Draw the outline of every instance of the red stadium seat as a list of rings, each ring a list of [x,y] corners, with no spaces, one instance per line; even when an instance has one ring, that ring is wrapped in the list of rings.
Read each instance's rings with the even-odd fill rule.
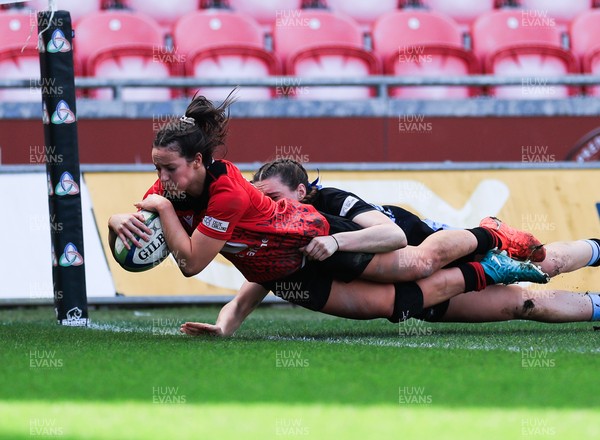
[[[559,25],[565,31],[569,23],[579,14],[593,8],[593,4],[594,0],[520,0],[520,4],[523,9],[524,19],[532,23],[544,23],[549,26]]]
[[[600,74],[600,9],[595,9],[579,15],[578,17],[571,22],[570,32],[571,38],[571,49],[573,53],[578,59],[584,73]],[[588,88],[587,92],[600,97],[600,86]]]
[[[31,84],[39,84],[40,76],[39,54],[37,48],[37,27],[34,16],[27,13],[4,12],[0,14],[0,79],[29,79]],[[0,101],[41,101],[41,92],[30,87],[25,89],[0,89]]]
[[[376,58],[364,49],[362,32],[358,24],[348,17],[322,10],[302,10],[297,23],[275,26],[273,37],[275,50],[285,64],[287,74],[308,77],[361,77],[378,73],[380,69]],[[372,95],[372,90],[364,87],[313,87],[301,89],[304,93],[291,93],[294,97],[302,99],[355,99],[366,98]]]
[[[327,6],[335,12],[346,14],[352,18],[358,23],[364,27],[370,27],[383,14],[397,9],[398,5],[398,0],[379,0],[375,2],[370,2],[362,0],[327,0]]]
[[[57,10],[66,10],[70,12],[72,22],[75,23],[86,15],[100,11],[102,8],[102,0],[56,0],[56,4]],[[26,3],[27,7],[34,10],[48,10],[48,0],[31,0]]]
[[[75,31],[74,48],[77,61],[87,76],[95,76],[103,78],[164,78],[170,75],[170,57],[164,45],[162,30],[156,22],[144,14],[125,11],[104,11],[84,17],[78,22]],[[124,100],[167,100],[171,98],[171,92],[165,88],[125,88],[123,95]],[[112,96],[112,92],[108,90],[93,91],[92,96],[104,99]]]
[[[252,18],[265,28],[265,30],[271,31],[273,27],[282,22],[292,20],[295,18],[302,6],[302,0],[229,0],[229,5],[234,11]]]
[[[544,78],[564,75],[578,72],[577,64],[572,54],[561,47],[561,31],[555,26],[538,25],[534,26],[523,20],[522,10],[501,10],[482,15],[474,23],[472,32],[474,53],[479,57],[486,72],[503,76],[518,76],[524,78],[521,86],[504,86],[491,90],[494,95],[503,97],[524,98],[558,98],[574,94],[576,90],[561,86],[546,86]]]
[[[464,31],[468,30],[468,28],[478,16],[486,12],[493,10],[495,5],[495,0],[423,0],[422,4],[432,10],[449,16],[462,26]]]
[[[261,28],[254,20],[241,14],[229,11],[215,10],[203,10],[188,15],[177,22],[174,28],[173,38],[175,49],[184,61],[184,75],[202,78],[258,78],[279,74],[279,64],[275,57],[263,48],[263,33]],[[249,87],[239,90],[238,99],[270,99],[273,94],[268,87]],[[201,93],[212,99],[222,99],[230,93],[232,87],[216,88],[201,89]]]
[[[135,11],[144,13],[155,20],[162,26],[170,30],[177,20],[199,9],[199,0],[179,0],[175,1],[155,0],[125,0],[125,5]]]
[[[446,16],[433,12],[406,9],[385,14],[375,24],[373,30],[373,45],[375,53],[382,58],[385,73],[400,76],[422,76],[431,77],[467,75],[478,72],[478,64],[474,56],[463,48],[461,31],[457,24]],[[392,96],[407,98],[464,98],[472,95],[476,92],[467,87],[435,86],[437,87],[409,87],[392,89]]]

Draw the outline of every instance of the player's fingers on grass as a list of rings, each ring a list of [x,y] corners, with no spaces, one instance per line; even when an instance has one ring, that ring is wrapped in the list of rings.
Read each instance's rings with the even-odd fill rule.
[[[195,331],[192,329],[187,328],[182,326],[180,329],[180,332],[185,334],[188,335],[193,336],[195,335]]]
[[[184,325],[182,325],[180,329],[181,332],[188,335],[193,336],[195,336],[199,334],[197,330],[193,328],[187,327]]]
[[[195,336],[199,334],[199,330],[191,326],[186,325],[187,323],[186,324],[182,324],[180,328],[180,331],[188,335]]]
[[[186,327],[195,329],[200,330],[205,330],[209,329],[214,328],[214,325],[209,324],[205,323],[192,322],[188,322],[184,324]]]
[[[216,325],[204,323],[187,323],[186,328],[191,330],[195,335],[216,336],[220,336],[221,332],[220,328]]]

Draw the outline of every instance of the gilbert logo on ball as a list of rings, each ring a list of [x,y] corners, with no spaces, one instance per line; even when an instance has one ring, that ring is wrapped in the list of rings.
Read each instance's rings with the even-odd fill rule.
[[[167,258],[170,253],[161,227],[160,218],[157,213],[142,210],[141,212],[145,219],[145,223],[152,231],[148,241],[143,240],[138,237],[135,238],[142,243],[142,247],[138,248],[129,241],[130,249],[126,248],[124,243],[118,236],[115,242],[115,256],[118,263],[126,270],[133,272],[139,272],[151,269]]]

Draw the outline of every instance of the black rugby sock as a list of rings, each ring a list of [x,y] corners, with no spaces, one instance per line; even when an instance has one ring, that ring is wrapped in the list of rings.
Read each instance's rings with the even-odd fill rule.
[[[495,248],[499,248],[503,245],[497,234],[492,233],[488,228],[482,227],[471,228],[466,230],[470,232],[476,237],[477,241],[477,247],[473,254],[476,255],[482,255],[486,253],[490,250]]]
[[[465,284],[465,292],[478,291],[483,290],[488,284],[494,284],[493,280],[489,279],[480,263],[473,262],[469,262],[458,266],[464,278]]]

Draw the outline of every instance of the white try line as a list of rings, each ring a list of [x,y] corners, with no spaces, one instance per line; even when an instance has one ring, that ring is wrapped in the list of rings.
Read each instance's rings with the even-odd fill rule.
[[[470,350],[481,351],[504,351],[517,353],[529,350],[533,351],[541,349],[542,347],[516,346],[507,346],[499,344],[487,344],[437,342],[429,340],[421,342],[405,339],[399,336],[397,340],[384,339],[380,340],[360,337],[344,338],[310,337],[302,336],[296,337],[270,336],[266,335],[263,340],[273,341],[336,344],[366,346],[426,349]],[[87,327],[94,330],[107,331],[121,333],[149,333],[155,335],[184,335],[179,331],[179,327],[155,329],[155,328],[121,326],[114,324],[103,324],[92,323]],[[563,352],[578,353],[600,353],[600,347],[588,350],[572,347],[560,350],[555,347],[543,347],[543,349],[549,353]]]
[[[336,344],[406,348],[419,348],[454,349],[484,351],[496,351],[521,352],[527,350],[535,350],[541,347],[532,347],[508,346],[497,344],[483,344],[463,343],[433,342],[429,340],[426,342],[414,342],[414,340],[403,340],[401,336],[396,340],[392,341],[388,340],[377,340],[361,338],[326,338],[304,337],[291,337],[267,336],[266,340],[282,341],[305,342],[319,342],[329,344]],[[600,353],[600,348],[596,348],[589,350],[584,350],[574,347],[559,350],[555,347],[543,348],[550,353],[560,352],[596,353]]]

